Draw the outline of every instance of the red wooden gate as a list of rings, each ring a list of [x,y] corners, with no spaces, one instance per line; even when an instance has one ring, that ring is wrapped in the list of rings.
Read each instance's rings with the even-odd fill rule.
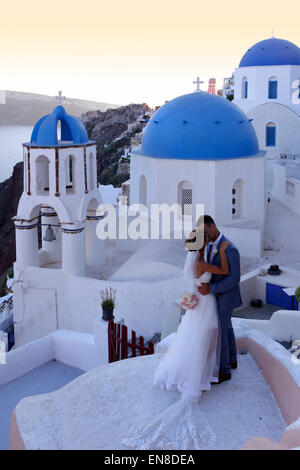
[[[154,344],[149,341],[147,346],[144,345],[144,336],[139,336],[138,340],[137,342],[136,332],[132,331],[131,343],[128,339],[128,331],[127,326],[113,323],[115,322],[110,320],[108,328],[108,337],[109,359],[109,363],[128,358],[128,352],[131,348],[131,356],[133,357],[145,355],[149,355],[154,353]]]

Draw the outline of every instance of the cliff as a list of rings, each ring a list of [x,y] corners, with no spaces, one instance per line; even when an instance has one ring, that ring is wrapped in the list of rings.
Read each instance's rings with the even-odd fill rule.
[[[89,138],[96,141],[97,147],[97,171],[98,181],[102,184],[112,184],[115,186],[119,186],[129,178],[129,164],[130,154],[128,154],[130,147],[132,138],[141,132],[146,123],[143,119],[145,115],[149,115],[153,112],[146,103],[141,104],[132,104],[114,109],[109,109],[104,112],[98,111],[85,113],[81,115],[81,119],[87,130]],[[127,154],[127,157],[120,161],[121,157]]]
[[[15,235],[14,224],[11,219],[17,212],[18,203],[23,190],[23,162],[19,162],[14,167],[12,176],[8,179],[0,184],[0,275],[8,268],[12,265],[15,260]]]

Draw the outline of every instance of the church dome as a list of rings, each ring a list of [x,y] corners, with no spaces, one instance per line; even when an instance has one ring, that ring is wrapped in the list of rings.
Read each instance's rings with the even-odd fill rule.
[[[30,144],[40,146],[49,146],[77,144],[84,144],[89,142],[88,136],[84,126],[80,119],[67,113],[63,106],[59,105],[49,114],[41,118],[35,125],[32,132]],[[57,133],[57,129],[58,121],[61,121],[61,140],[58,142]]]
[[[300,48],[291,42],[273,37],[269,39],[261,41],[255,44],[245,53],[240,62],[239,67],[258,66],[294,65],[300,65]]]
[[[259,153],[258,143],[255,131],[246,114],[238,107],[226,99],[218,96],[202,92],[193,92],[176,98],[162,106],[151,118],[144,131],[141,149],[142,155],[160,158],[169,158],[189,160],[216,160],[229,159],[253,156]]]

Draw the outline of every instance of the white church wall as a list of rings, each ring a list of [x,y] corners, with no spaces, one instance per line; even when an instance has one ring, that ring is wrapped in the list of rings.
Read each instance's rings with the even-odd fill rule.
[[[243,180],[243,198],[242,218],[247,219],[264,220],[265,197],[264,190],[264,157],[260,156],[248,158],[214,161],[196,160],[162,159],[146,157],[139,155],[132,155],[131,198],[131,203],[139,202],[138,186],[141,174],[146,175],[148,191],[147,196],[148,212],[150,203],[162,203],[173,204],[178,202],[178,185],[183,181],[191,182],[192,188],[192,196],[193,204],[204,204],[204,212],[215,218],[218,224],[228,224],[233,220],[232,213],[232,187],[237,180]]]
[[[300,154],[300,117],[294,111],[283,105],[274,102],[260,105],[252,109],[248,110],[248,116],[253,119],[252,125],[253,123],[258,139],[260,149],[267,151],[266,158],[272,158],[277,157],[280,153],[289,154]],[[276,126],[276,144],[274,147],[266,146],[266,126],[269,122],[273,122]]]
[[[192,187],[192,195],[193,203],[204,204],[204,208],[205,212],[212,213],[215,207],[214,186],[214,161],[196,160],[166,159],[160,158],[148,157],[137,154],[132,154],[131,161],[131,174],[130,203],[139,203],[139,179],[141,175],[145,175],[147,183],[147,206],[149,212],[151,204],[172,204],[179,203],[178,198],[178,187],[181,182],[185,181],[191,183]]]
[[[241,67],[236,69],[234,73],[234,103],[241,107],[246,113],[255,106],[268,102],[278,102],[292,108],[300,114],[299,106],[292,103],[292,94],[294,90],[292,88],[293,81],[300,78],[300,66],[294,66],[287,65],[283,66],[273,66]],[[277,99],[268,99],[268,87],[269,79],[273,77],[277,78],[278,85],[277,88]],[[248,77],[248,99],[242,98],[242,82],[244,77]]]
[[[259,156],[255,157],[215,161],[215,195],[215,210],[214,210],[216,222],[220,225],[230,224],[239,220],[257,220],[262,222],[264,219],[264,207],[265,203],[264,184],[264,156]],[[239,213],[233,214],[232,211],[233,207],[232,200],[234,197],[240,204]],[[234,194],[232,192],[234,185],[237,181],[241,182],[239,191]]]

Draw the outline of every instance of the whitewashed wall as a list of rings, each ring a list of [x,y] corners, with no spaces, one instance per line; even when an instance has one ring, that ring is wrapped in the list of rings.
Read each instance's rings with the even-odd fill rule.
[[[263,154],[254,157],[215,161],[168,159],[148,157],[137,154],[132,154],[131,165],[131,182],[130,195],[131,203],[140,203],[139,194],[140,176],[145,175],[147,184],[147,206],[149,213],[151,204],[159,204],[166,203],[170,205],[178,202],[178,186],[180,182],[187,181],[192,184],[193,196],[193,204],[204,204],[204,212],[214,217],[218,225],[225,225],[232,222],[232,189],[234,182],[238,179],[242,179],[244,183],[243,212],[243,219],[264,220],[265,202],[264,167],[264,158]]]
[[[16,343],[17,347],[46,335],[57,329],[55,328],[91,333],[93,330],[94,320],[102,315],[100,290],[110,286],[117,289],[117,304],[114,312],[116,319],[124,318],[126,325],[141,335],[148,337],[161,330],[163,317],[169,309],[171,303],[178,300],[183,291],[183,285],[180,278],[175,278],[158,282],[125,281],[104,281],[85,277],[68,275],[61,270],[29,267],[23,273],[19,281],[14,287],[15,292],[14,301],[14,312]],[[30,292],[36,295],[26,295]]]
[[[300,66],[295,66],[285,65],[283,66],[261,66],[241,67],[236,69],[234,73],[234,103],[241,107],[246,112],[247,112],[254,107],[269,101],[272,102],[279,102],[289,107],[291,107],[300,114],[300,104],[292,104],[292,94],[295,89],[292,89],[293,80],[300,80]],[[277,95],[277,100],[272,99],[268,100],[268,82],[270,77],[276,77],[278,82]],[[242,83],[245,76],[248,80],[248,98],[246,99],[242,98]]]
[[[281,153],[288,154],[300,154],[300,116],[295,112],[286,106],[279,103],[272,102],[259,105],[248,111],[248,117],[254,119],[252,123],[255,129],[259,143],[259,147],[267,152],[267,158],[273,158],[277,156]],[[276,145],[273,147],[266,147],[266,126],[270,121],[276,124]]]
[[[273,164],[273,184],[272,193],[275,198],[279,200],[291,209],[297,214],[300,215],[300,180],[291,177],[287,177],[286,172],[286,166],[278,164]]]

